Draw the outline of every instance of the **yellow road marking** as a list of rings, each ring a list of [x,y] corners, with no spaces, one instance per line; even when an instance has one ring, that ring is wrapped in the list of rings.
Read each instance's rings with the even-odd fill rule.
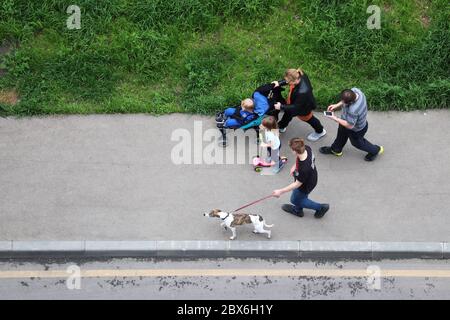
[[[229,277],[233,276],[240,277],[250,277],[254,276],[261,277],[267,276],[274,277],[361,277],[375,276],[364,269],[266,269],[127,269],[121,270],[117,269],[103,270],[81,270],[81,278],[93,278],[100,277],[104,278],[119,277],[198,277],[202,276],[207,277]],[[450,278],[450,270],[412,270],[380,269],[380,277],[438,278]],[[57,270],[39,271],[33,270],[31,271],[0,271],[0,279],[27,278],[66,278],[74,274],[61,270]]]

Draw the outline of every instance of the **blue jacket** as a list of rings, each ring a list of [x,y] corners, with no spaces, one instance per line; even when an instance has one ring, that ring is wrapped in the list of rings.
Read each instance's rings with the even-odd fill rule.
[[[254,112],[258,114],[260,116],[264,115],[268,110],[269,108],[269,103],[268,99],[264,95],[259,92],[255,91],[257,92],[254,92],[252,97],[254,101]]]

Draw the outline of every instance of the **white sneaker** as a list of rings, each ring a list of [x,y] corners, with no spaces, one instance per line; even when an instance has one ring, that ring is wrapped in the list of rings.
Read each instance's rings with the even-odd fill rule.
[[[310,133],[307,137],[307,140],[314,142],[318,141],[320,139],[325,136],[327,132],[325,131],[327,130],[323,129],[322,133],[318,133],[314,132]]]
[[[287,128],[283,128],[281,129],[280,127],[279,132],[282,133],[286,132]]]

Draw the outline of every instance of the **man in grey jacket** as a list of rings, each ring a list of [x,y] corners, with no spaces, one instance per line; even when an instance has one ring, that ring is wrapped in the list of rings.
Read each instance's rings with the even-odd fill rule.
[[[365,157],[366,162],[375,160],[378,155],[384,152],[383,146],[374,145],[364,138],[364,136],[367,132],[368,128],[367,115],[367,102],[364,94],[359,88],[353,88],[351,89],[346,89],[341,92],[341,101],[328,107],[328,111],[332,112],[342,107],[343,106],[341,118],[336,117],[334,114],[328,117],[339,123],[339,126],[337,136],[334,142],[331,146],[325,146],[320,148],[319,151],[324,154],[331,154],[337,156],[342,156],[342,150],[349,138],[353,146],[368,153]]]

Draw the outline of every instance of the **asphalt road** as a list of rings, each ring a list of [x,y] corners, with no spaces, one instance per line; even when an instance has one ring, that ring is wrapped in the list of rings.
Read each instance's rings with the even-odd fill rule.
[[[126,259],[98,262],[90,261],[67,261],[63,262],[51,261],[32,262],[20,261],[0,262],[0,299],[119,299],[214,300],[258,299],[262,300],[349,299],[450,299],[450,261],[438,261],[428,260],[333,262],[316,261],[300,262],[280,260],[240,259],[210,260],[144,260]],[[79,273],[81,278],[75,277]]]
[[[287,170],[294,160],[290,157],[288,167],[276,176],[257,175],[248,164],[210,164],[201,157],[210,143],[201,140],[205,130],[215,128],[212,117],[177,115],[156,117],[141,115],[107,115],[6,119],[0,118],[0,240],[226,240],[230,235],[219,227],[219,222],[203,218],[202,213],[213,208],[231,210],[264,196],[292,181]],[[372,164],[363,161],[364,154],[348,144],[341,159],[318,154],[319,146],[331,144],[337,131],[335,123],[318,114],[329,133],[322,141],[311,143],[319,172],[319,183],[310,198],[331,204],[330,212],[321,220],[314,219],[311,212],[301,219],[281,212],[280,206],[289,200],[287,195],[279,199],[271,199],[249,208],[246,212],[262,214],[269,224],[274,224],[272,240],[426,241],[449,241],[450,229],[450,137],[450,110],[426,112],[398,113],[369,113],[368,140],[385,146],[385,154]],[[192,143],[188,157],[194,164],[174,164],[173,155],[179,145],[179,133],[188,135]],[[290,155],[287,149],[288,140],[295,136],[305,137],[310,131],[309,126],[294,119],[287,132],[282,135],[283,154]],[[238,229],[238,240],[266,240],[262,235],[254,235],[250,226]],[[236,155],[247,159],[253,155],[251,149],[246,156],[244,151],[238,151]],[[249,131],[250,145],[254,145],[254,132]],[[227,148],[227,155],[235,156],[234,149]],[[242,137],[242,131],[236,131],[235,136]],[[200,136],[200,147],[195,146]]]

